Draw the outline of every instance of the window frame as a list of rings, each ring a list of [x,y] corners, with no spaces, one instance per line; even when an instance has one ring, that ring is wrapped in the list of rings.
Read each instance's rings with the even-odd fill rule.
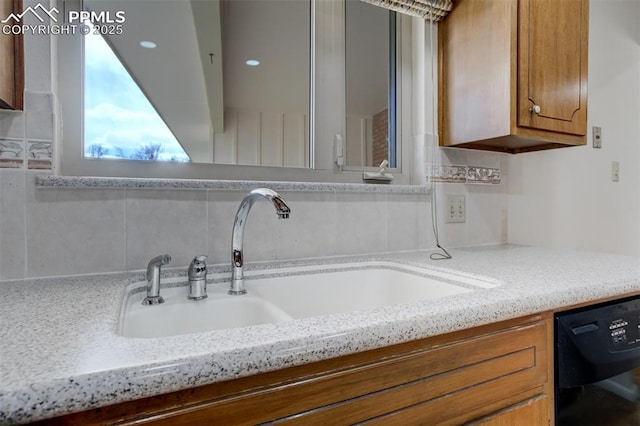
[[[335,135],[345,135],[346,125],[344,86],[344,65],[336,87],[342,87],[341,105],[335,109],[332,94],[324,89],[325,82],[332,79],[331,73],[322,75],[322,67],[329,66],[323,58],[317,56],[322,28],[342,29],[342,35],[335,35],[334,40],[341,38],[344,50],[344,0],[311,0],[312,33],[311,92],[310,126],[313,131],[311,147],[311,168],[300,168],[200,163],[156,162],[151,161],[85,158],[82,150],[84,133],[82,111],[84,92],[83,78],[82,37],[70,35],[56,36],[54,67],[58,71],[55,90],[59,100],[57,106],[60,125],[57,132],[58,148],[56,159],[58,174],[66,176],[134,177],[151,178],[291,181],[362,183],[362,171],[377,170],[377,167],[338,167],[335,162]],[[395,178],[393,183],[404,184],[413,184],[410,170],[412,146],[410,114],[402,114],[411,109],[411,58],[403,58],[404,53],[411,52],[412,36],[412,17],[397,15],[397,59],[395,69],[398,77],[396,81],[397,87],[396,143],[397,167],[390,169]],[[57,0],[59,9],[67,11],[82,6],[82,0]],[[326,117],[326,109],[342,111],[338,117]]]
[[[400,19],[400,14],[391,10],[387,10],[389,30],[388,40],[389,44],[388,59],[389,65],[387,75],[388,89],[387,93],[388,117],[388,164],[387,169],[395,171],[401,170],[399,163],[401,143],[398,143],[400,138],[398,131],[398,124],[401,118],[398,111],[400,102],[398,88],[401,88],[401,81],[399,75],[401,45],[399,41],[400,37],[398,33],[398,22]],[[379,165],[363,166],[347,164],[341,169],[345,171],[379,171]],[[347,134],[347,128],[346,105],[345,106],[345,116],[344,133]],[[345,8],[345,27],[347,22],[346,15],[346,5],[347,1],[361,1],[359,0],[345,0],[344,4]],[[349,143],[348,134],[345,138],[345,150]],[[346,97],[347,91],[345,86],[345,105],[347,101]],[[345,75],[347,74],[345,58]]]

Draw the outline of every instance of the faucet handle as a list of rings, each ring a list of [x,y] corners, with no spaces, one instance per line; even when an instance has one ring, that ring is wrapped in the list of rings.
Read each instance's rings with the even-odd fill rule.
[[[188,268],[189,293],[187,298],[191,300],[199,300],[207,298],[206,281],[207,271],[207,267],[206,263],[207,257],[201,255],[194,258]]]
[[[206,263],[207,257],[202,255],[194,258],[189,266],[188,271],[188,279],[193,280],[206,279],[207,271],[207,267]]]

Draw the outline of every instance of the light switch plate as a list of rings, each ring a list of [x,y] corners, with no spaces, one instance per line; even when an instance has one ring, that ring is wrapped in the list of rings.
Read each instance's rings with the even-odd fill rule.
[[[602,147],[602,131],[601,127],[592,126],[592,144],[593,148],[597,148],[598,149]]]

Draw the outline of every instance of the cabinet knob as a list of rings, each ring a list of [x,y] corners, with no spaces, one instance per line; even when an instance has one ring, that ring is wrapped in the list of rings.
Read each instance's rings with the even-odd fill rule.
[[[538,105],[534,105],[528,110],[532,113],[539,114],[541,111],[541,107]]]

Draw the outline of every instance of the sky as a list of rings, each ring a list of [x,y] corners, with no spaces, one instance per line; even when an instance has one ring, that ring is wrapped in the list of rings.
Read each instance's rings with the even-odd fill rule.
[[[90,157],[90,146],[97,144],[108,150],[103,158],[130,158],[144,145],[159,144],[163,146],[157,159],[165,161],[189,161],[189,158],[174,136],[102,37],[92,32],[85,36],[85,82],[84,107],[85,157]]]

